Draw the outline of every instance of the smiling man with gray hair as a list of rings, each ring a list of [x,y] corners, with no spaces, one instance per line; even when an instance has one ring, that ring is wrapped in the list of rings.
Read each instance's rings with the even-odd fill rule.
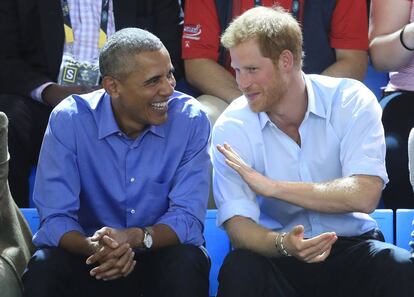
[[[174,296],[181,297],[208,296],[209,259],[204,252],[203,226],[208,196],[210,163],[207,149],[210,130],[209,122],[196,100],[184,94],[174,91],[175,81],[169,53],[157,37],[142,29],[128,28],[119,31],[109,38],[99,55],[103,89],[84,95],[72,95],[60,103],[52,112],[42,146],[34,191],[34,200],[41,217],[41,225],[33,239],[38,249],[32,258],[23,277],[27,296]]]

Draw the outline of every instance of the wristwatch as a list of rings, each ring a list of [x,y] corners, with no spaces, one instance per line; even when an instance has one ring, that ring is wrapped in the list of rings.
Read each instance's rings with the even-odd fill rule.
[[[152,247],[153,241],[150,228],[149,227],[145,227],[143,228],[144,236],[143,241],[143,245],[145,249],[150,249]]]

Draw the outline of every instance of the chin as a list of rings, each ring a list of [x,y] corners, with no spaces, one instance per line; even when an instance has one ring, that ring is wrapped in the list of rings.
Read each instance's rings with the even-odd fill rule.
[[[249,106],[251,110],[252,111],[256,113],[262,112],[263,111],[260,105],[259,104],[249,103]]]
[[[152,120],[151,123],[153,125],[161,125],[165,123],[168,119],[167,112],[164,116],[160,116]]]

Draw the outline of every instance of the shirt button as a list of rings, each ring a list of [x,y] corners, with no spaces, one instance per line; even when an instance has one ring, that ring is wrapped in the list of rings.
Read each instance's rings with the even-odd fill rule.
[[[130,213],[133,214],[135,214],[135,209],[131,209]]]
[[[132,178],[131,176],[130,181],[132,184],[135,180],[135,178],[133,177]]]

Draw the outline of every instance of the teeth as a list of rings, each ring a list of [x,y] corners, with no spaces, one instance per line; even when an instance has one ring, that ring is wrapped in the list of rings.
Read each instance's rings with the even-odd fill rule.
[[[164,101],[166,102],[156,102],[151,104],[152,107],[156,109],[165,109],[167,107],[168,101]]]

